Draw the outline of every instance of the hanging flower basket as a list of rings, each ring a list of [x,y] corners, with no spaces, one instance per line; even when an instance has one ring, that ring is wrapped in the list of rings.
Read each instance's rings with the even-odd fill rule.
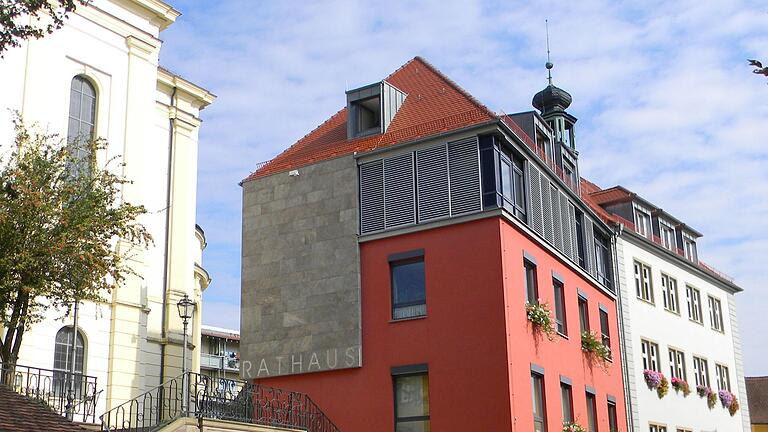
[[[651,390],[657,389],[660,385],[663,377],[663,373],[648,369],[643,372],[646,383]]]
[[[722,405],[724,407],[728,410],[731,416],[734,416],[740,407],[738,401],[734,395],[729,391],[724,389],[717,392]]]
[[[713,391],[712,391],[708,394],[707,398],[707,402],[709,409],[713,409],[715,407],[717,400],[717,394]]]
[[[582,331],[581,340],[582,349],[591,360],[595,360],[604,365],[611,359],[611,352],[609,348],[603,344],[596,334],[587,331],[583,332]]]
[[[562,432],[587,432],[587,430],[582,426],[577,423],[573,422],[567,422],[562,425],[564,426],[563,427]]]
[[[671,378],[671,384],[677,393],[682,392],[686,398],[691,392],[689,385],[686,381],[675,377]]]
[[[702,385],[697,385],[696,390],[697,393],[700,397],[705,398],[712,392],[710,388],[706,386]]]
[[[552,340],[555,333],[554,321],[553,323],[551,312],[547,303],[540,302],[535,304],[527,303],[525,307],[526,309],[527,318],[532,324],[535,331],[543,333],[548,339]]]

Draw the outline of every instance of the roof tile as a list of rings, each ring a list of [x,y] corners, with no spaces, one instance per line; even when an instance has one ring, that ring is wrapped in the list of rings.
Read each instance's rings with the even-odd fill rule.
[[[0,386],[0,431],[7,432],[22,432],[35,431],[58,432],[82,432],[84,429],[51,410],[41,402],[26,397],[1,384]]]

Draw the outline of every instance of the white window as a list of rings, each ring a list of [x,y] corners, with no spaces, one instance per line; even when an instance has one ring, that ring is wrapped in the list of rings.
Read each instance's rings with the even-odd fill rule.
[[[651,268],[648,266],[637,261],[634,261],[634,268],[636,292],[638,298],[651,303],[654,303],[654,299],[651,274]]]
[[[74,379],[75,388],[82,388],[82,375],[84,372],[84,356],[85,348],[84,338],[82,333],[79,329],[75,338],[72,325],[61,328],[56,334],[54,347],[53,380],[52,384],[54,393],[58,395],[66,394],[69,384],[69,379],[73,361],[75,374]],[[72,357],[72,349],[76,339],[74,353]]]
[[[695,239],[688,235],[683,234],[683,245],[684,253],[686,258],[692,261],[696,261],[697,257],[696,244]]]
[[[718,386],[718,390],[726,390],[731,391],[730,380],[729,375],[729,371],[727,366],[716,364],[716,378]]]
[[[721,301],[714,297],[708,296],[709,309],[710,321],[711,327],[715,330],[723,332],[724,328],[721,305]]]
[[[687,377],[685,360],[685,356],[683,352],[669,347],[669,359],[670,363],[671,377],[681,379],[687,381]]]
[[[649,432],[667,432],[667,427],[663,425],[653,424],[649,424]]]
[[[689,319],[697,322],[702,323],[702,313],[700,295],[700,291],[692,286],[686,286],[686,291],[688,311]]]
[[[647,340],[641,339],[641,348],[642,352],[643,366],[644,370],[650,370],[659,371],[659,367],[658,356],[659,349],[657,344]]]
[[[677,281],[668,275],[662,273],[661,278],[664,308],[675,313],[679,313],[679,303]]]
[[[710,385],[708,370],[708,364],[707,360],[699,357],[693,356],[693,362],[695,373],[695,382],[697,386],[701,385],[709,387]]]
[[[636,206],[634,210],[635,216],[635,222],[637,233],[646,237],[651,237],[652,232],[651,227],[651,216],[648,212],[637,207]]]
[[[662,245],[666,248],[673,251],[677,248],[675,236],[675,229],[669,224],[660,219],[659,218],[660,238],[661,236]]]

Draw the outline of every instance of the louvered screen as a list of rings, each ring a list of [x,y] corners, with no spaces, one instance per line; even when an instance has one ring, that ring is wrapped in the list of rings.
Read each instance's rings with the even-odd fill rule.
[[[595,251],[594,244],[594,240],[593,223],[591,219],[585,216],[585,232],[586,252],[586,256],[588,268],[589,273],[595,277],[596,273],[594,251]]]
[[[530,164],[528,164],[529,177],[528,186],[528,195],[530,199],[528,221],[529,225],[534,231],[543,236],[544,235],[543,222],[543,214],[541,196],[540,174],[538,170]]]
[[[568,204],[568,216],[570,223],[570,230],[572,254],[571,255],[572,259],[577,263],[579,262],[578,253],[578,239],[576,231],[576,216],[575,207],[570,201]]]
[[[563,253],[567,256],[573,259],[573,252],[572,229],[571,215],[568,210],[569,210],[570,203],[566,195],[561,192],[560,195],[560,211],[562,224],[563,244]]]
[[[385,227],[388,228],[415,223],[415,196],[414,185],[413,154],[410,153],[393,157],[384,160],[384,197],[385,219]]]
[[[383,165],[382,161],[376,161],[359,166],[360,182],[360,229],[361,233],[368,233],[384,229],[384,192]]]
[[[451,213],[453,216],[482,210],[479,165],[479,151],[476,137],[448,143]]]
[[[418,218],[420,222],[438,218],[450,216],[448,161],[446,145],[416,151],[418,202]]]
[[[544,238],[550,243],[554,245],[554,238],[552,216],[551,196],[549,192],[550,187],[550,183],[545,174],[540,175],[540,184],[542,195],[543,224],[544,228]]]
[[[560,203],[559,199],[560,195],[558,190],[554,186],[550,186],[551,205],[552,209],[551,213],[549,215],[553,222],[554,244],[558,250],[563,251],[562,236],[562,219],[560,215]]]

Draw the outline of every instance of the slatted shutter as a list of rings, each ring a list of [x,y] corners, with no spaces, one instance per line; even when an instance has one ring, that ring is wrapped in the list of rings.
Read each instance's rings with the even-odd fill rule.
[[[585,216],[585,232],[586,254],[587,265],[589,273],[596,277],[595,253],[593,223],[591,219]]]
[[[531,164],[527,164],[529,177],[528,180],[528,187],[529,207],[528,216],[529,226],[531,226],[534,231],[543,236],[544,235],[542,201],[541,193],[540,174],[538,170]]]
[[[359,169],[360,181],[360,229],[361,233],[367,233],[382,230],[384,229],[384,189],[383,162],[381,160],[361,165]]]
[[[542,195],[543,224],[544,226],[544,237],[549,243],[554,245],[554,236],[552,216],[552,209],[550,189],[550,183],[545,174],[542,174],[540,178],[540,184]]]
[[[446,145],[416,151],[417,182],[418,198],[418,221],[427,221],[438,218],[450,216],[450,211],[448,158]]]
[[[570,222],[570,226],[572,254],[571,256],[574,261],[578,264],[579,260],[578,253],[578,242],[576,222],[576,213],[575,206],[570,201],[568,204],[568,217]]]
[[[479,167],[479,153],[477,137],[448,143],[449,174],[450,184],[450,211],[454,216],[482,210],[481,201],[481,193]]]
[[[555,246],[558,250],[563,251],[562,223],[562,219],[560,215],[560,195],[558,190],[552,185],[550,185],[551,206],[552,210],[549,216],[553,220],[554,243]]]
[[[415,222],[415,200],[413,158],[412,153],[405,154],[385,159],[384,162],[384,189],[385,227],[388,228],[416,223]]]
[[[572,227],[572,218],[569,209],[570,203],[566,195],[561,192],[560,195],[560,212],[562,224],[563,244],[563,248],[562,250],[564,254],[572,259],[574,255],[573,252]]]

